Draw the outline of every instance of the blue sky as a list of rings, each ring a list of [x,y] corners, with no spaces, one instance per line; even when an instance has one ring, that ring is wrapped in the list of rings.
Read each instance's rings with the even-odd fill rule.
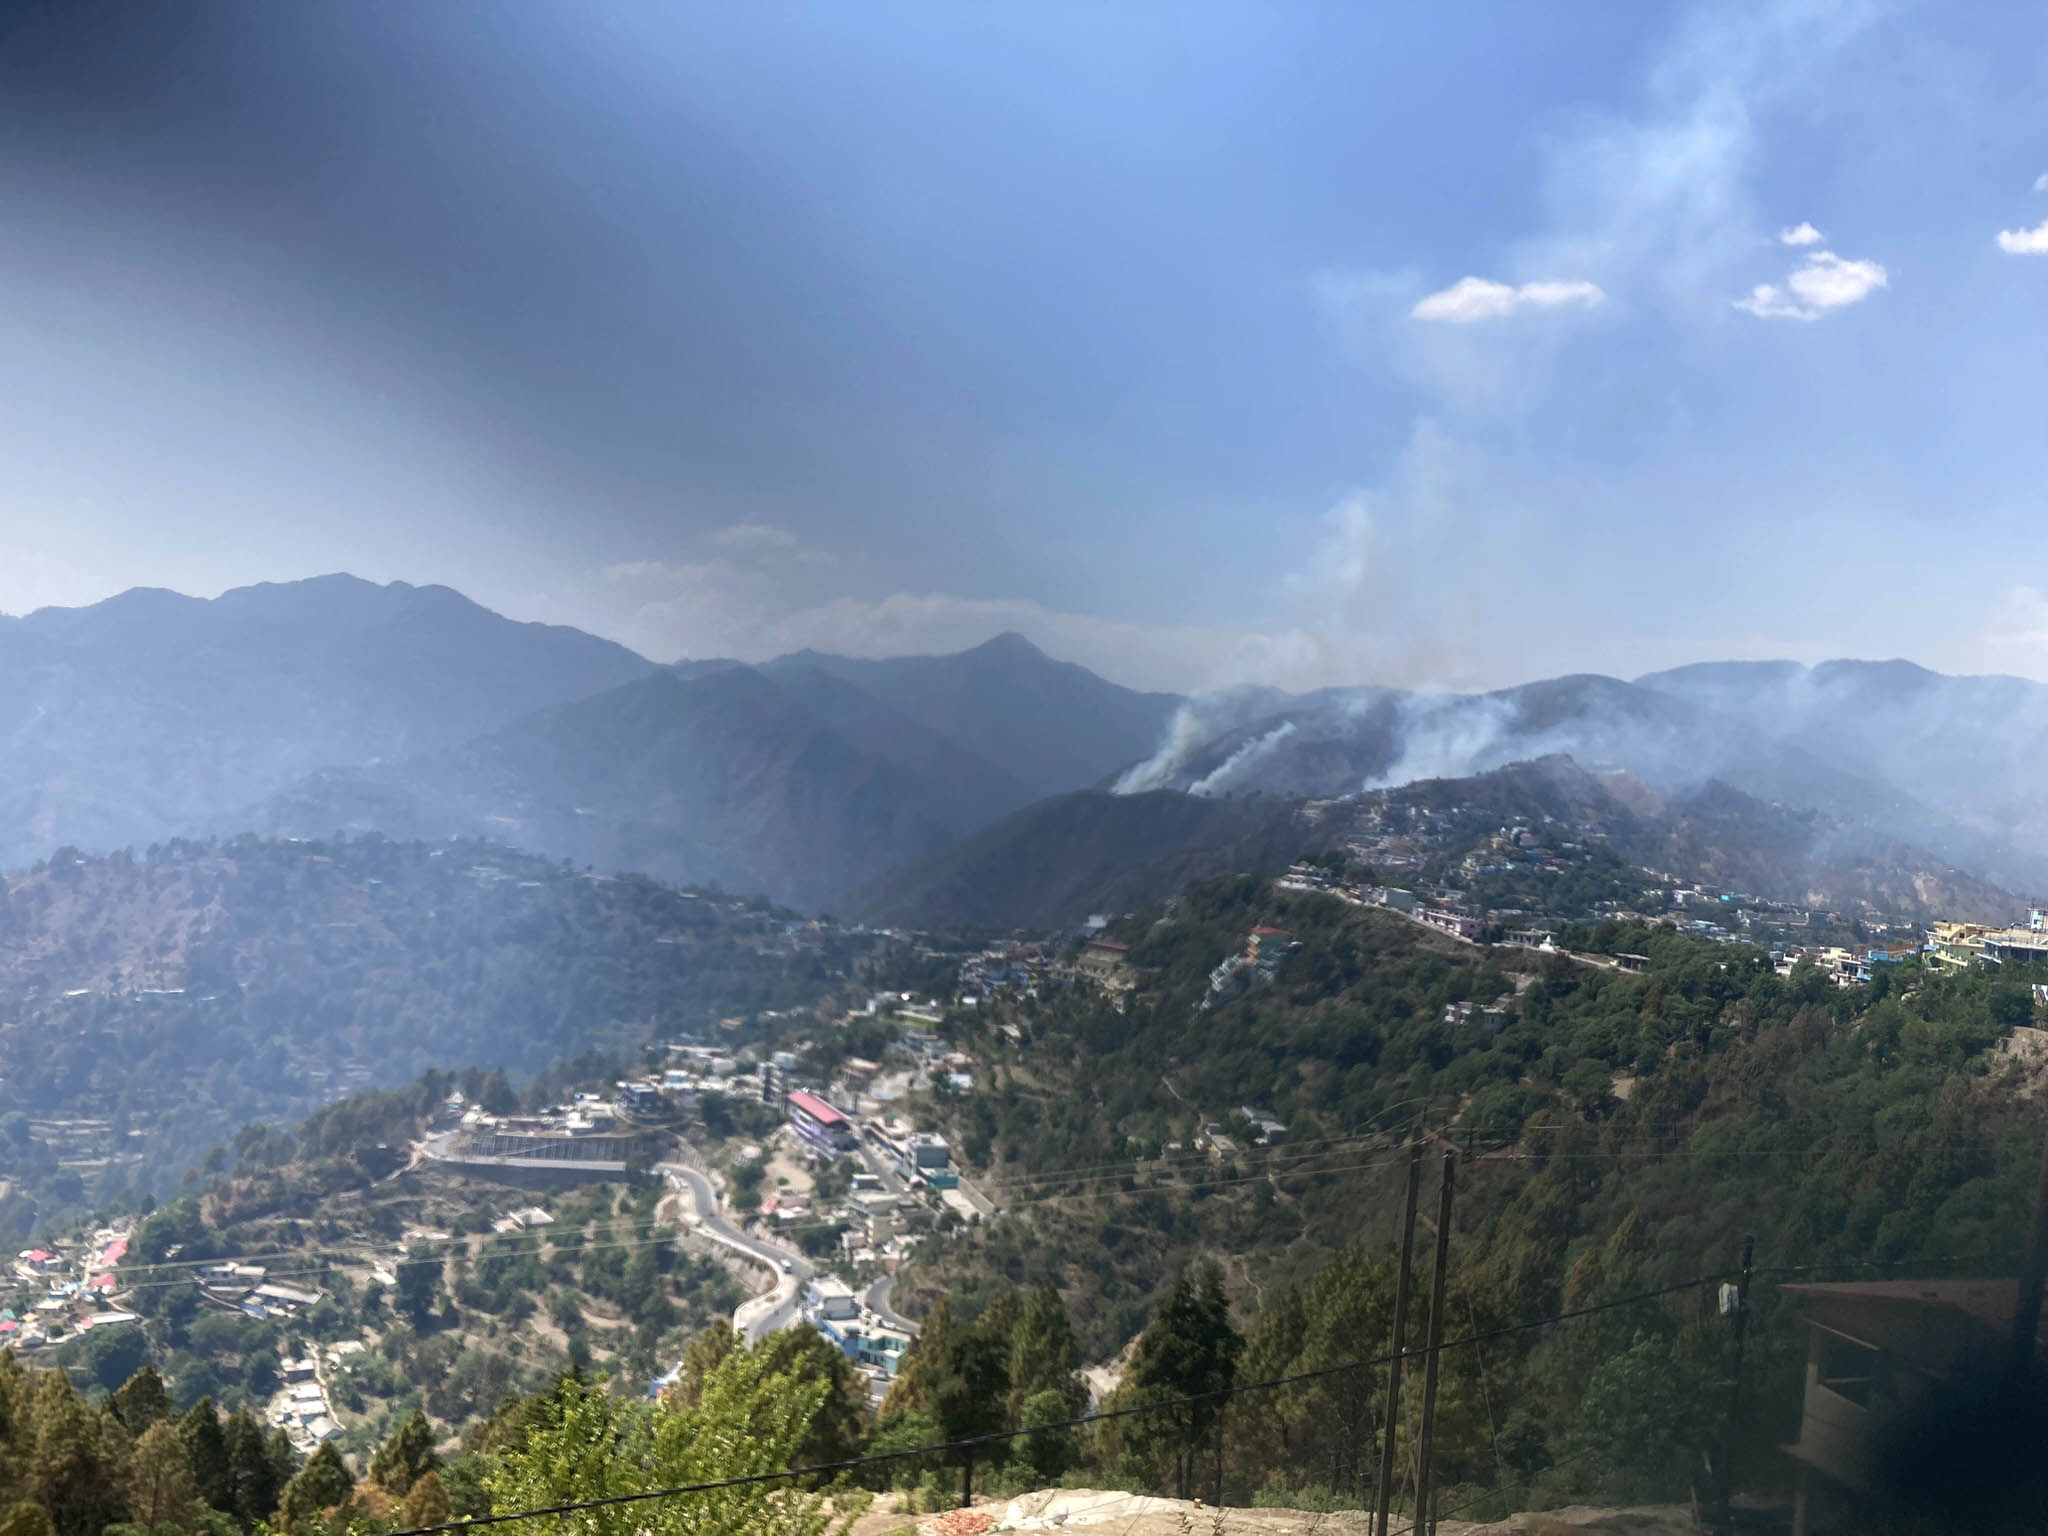
[[[1872,655],[2048,677],[2048,409],[2048,33],[2037,7],[1852,4],[721,6],[450,3],[429,7],[17,8],[0,21],[0,449],[0,610],[88,601],[136,583],[200,592],[329,570],[451,584],[510,614],[582,624],[660,656],[951,649],[1011,628],[1122,681],[1193,689],[1236,681],[1497,684],[1568,670],[1632,673],[1704,657]]]

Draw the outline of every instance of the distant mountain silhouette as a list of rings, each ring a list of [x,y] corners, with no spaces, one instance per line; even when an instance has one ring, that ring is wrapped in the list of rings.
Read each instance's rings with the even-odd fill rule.
[[[933,855],[1053,788],[1067,791],[1100,778],[1153,736],[1179,700],[1120,688],[1011,637],[955,656],[865,662],[804,652],[757,667],[730,662],[667,668],[617,688],[543,710],[467,742],[393,762],[315,772],[238,819],[262,831],[307,837],[335,830],[378,830],[394,836],[486,835],[607,869],[636,869],[674,880],[714,883],[812,909],[837,906],[892,868]]]
[[[1181,700],[1175,694],[1139,693],[1109,682],[1077,664],[1053,660],[1019,634],[1005,633],[960,654],[861,660],[802,651],[768,663],[764,668],[771,676],[794,670],[819,670],[842,678],[960,747],[998,764],[1035,795],[1049,795],[1096,783],[1152,749]]]
[[[510,621],[443,587],[383,586],[340,575],[232,590],[211,601],[140,588],[95,605],[0,619],[0,865],[19,867],[65,843],[98,850],[140,845],[214,823],[325,765],[365,763],[446,748],[544,707],[646,676],[653,666],[624,648],[573,629]]]

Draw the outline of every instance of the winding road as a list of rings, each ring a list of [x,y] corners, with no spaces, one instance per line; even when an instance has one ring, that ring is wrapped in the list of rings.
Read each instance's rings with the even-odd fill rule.
[[[864,1304],[886,1324],[913,1337],[918,1333],[918,1325],[892,1310],[890,1302],[895,1276],[884,1276],[871,1284],[862,1297]]]
[[[741,1232],[723,1217],[717,1192],[704,1173],[680,1163],[668,1162],[658,1165],[658,1171],[677,1191],[687,1193],[692,1207],[691,1225],[726,1247],[751,1258],[775,1276],[773,1287],[742,1304],[734,1314],[734,1328],[751,1343],[790,1325],[796,1320],[802,1284],[815,1273],[815,1267],[798,1251]]]

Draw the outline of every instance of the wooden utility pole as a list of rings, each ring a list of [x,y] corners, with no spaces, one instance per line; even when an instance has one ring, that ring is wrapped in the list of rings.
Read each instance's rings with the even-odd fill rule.
[[[1447,1149],[1443,1156],[1441,1192],[1436,1240],[1420,1438],[1418,1505],[1413,1527],[1416,1536],[1435,1536],[1433,1444],[1435,1412],[1439,1379],[1448,1259],[1457,1155],[1455,1149]]]
[[[1731,1529],[1733,1486],[1733,1444],[1741,1405],[1744,1343],[1748,1318],[1748,1303],[1753,1267],[1754,1237],[1745,1236],[1733,1315],[1733,1366],[1727,1410],[1722,1439],[1718,1480],[1717,1529],[1725,1535]]]
[[[2048,1139],[2044,1139],[2043,1155],[2038,1177],[2033,1221],[2019,1283],[2010,1342],[2011,1351],[2009,1369],[2011,1385],[2019,1387],[2033,1368],[2045,1285],[2048,1281]]]
[[[1375,1536],[1389,1536],[1392,1487],[1395,1474],[1396,1444],[1404,1360],[1406,1326],[1410,1298],[1413,1249],[1424,1149],[1419,1133],[1411,1141],[1393,1329],[1393,1355],[1389,1369],[1373,1531]]]

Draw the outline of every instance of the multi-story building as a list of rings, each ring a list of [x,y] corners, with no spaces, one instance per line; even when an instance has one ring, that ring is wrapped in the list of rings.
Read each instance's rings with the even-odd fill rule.
[[[853,1127],[848,1117],[821,1097],[804,1090],[795,1090],[788,1094],[786,1100],[788,1121],[799,1137],[808,1145],[823,1155],[836,1158],[854,1150],[855,1144]]]

